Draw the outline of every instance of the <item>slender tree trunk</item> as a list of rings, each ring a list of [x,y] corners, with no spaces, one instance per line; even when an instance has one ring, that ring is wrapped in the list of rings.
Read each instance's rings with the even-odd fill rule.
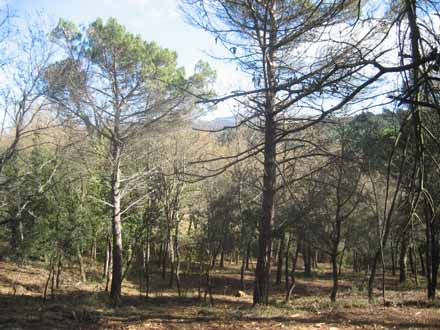
[[[216,262],[219,249],[217,248],[216,248],[213,253],[212,256],[211,263],[210,267],[212,268],[210,269],[214,269],[216,265]]]
[[[285,286],[286,290],[288,290],[289,284],[289,256],[291,241],[291,235],[292,234],[288,233],[288,238],[285,253],[284,257],[285,259],[285,267],[284,271],[285,279]]]
[[[63,260],[61,253],[58,259],[58,262],[56,276],[56,289],[59,289],[60,287],[60,282],[62,270],[63,265],[62,262],[62,258]]]
[[[113,244],[113,254],[112,252],[113,261],[112,278],[110,295],[113,306],[119,306],[121,298],[122,274],[122,250],[123,252],[122,235],[121,210],[121,205],[120,182],[121,178],[120,167],[121,146],[119,145],[119,141],[112,141],[112,153],[113,169],[111,186],[112,194],[112,203],[113,207],[112,222]]]
[[[249,241],[247,244],[246,254],[245,269],[247,271],[251,270],[250,269],[249,265],[250,263],[250,258],[251,248],[251,244]]]
[[[247,246],[246,247],[243,251],[242,263],[240,273],[240,290],[245,291],[244,275],[246,267],[246,264],[248,260],[248,254],[249,250],[247,247],[249,243],[245,245]]]
[[[82,282],[84,282],[84,284],[87,280],[86,273],[83,260],[82,254],[80,249],[78,247],[77,251],[77,255],[79,266],[80,274]]]
[[[53,259],[51,259],[51,261],[49,271],[48,277],[45,283],[43,294],[43,301],[46,301],[47,299],[47,295],[48,287],[50,282],[53,277],[53,272],[54,268],[52,264],[53,263]]]
[[[146,229],[146,234],[144,252],[144,266],[145,288],[145,295],[147,299],[149,297],[150,287],[150,257],[151,253],[150,248],[151,243],[150,242],[150,235],[151,230],[150,226],[151,226],[148,216],[145,215]]]
[[[170,263],[169,280],[169,284],[168,284],[170,288],[173,288],[174,283],[175,269],[175,254],[173,238],[171,236],[170,238],[170,245],[171,245],[169,249],[170,253]]]
[[[261,216],[259,224],[257,259],[253,299],[253,304],[269,304],[269,296],[272,237],[272,222],[274,215],[274,204],[276,189],[275,187],[277,174],[276,155],[276,142],[277,128],[275,115],[276,81],[276,71],[273,65],[275,58],[275,49],[270,46],[263,50],[262,58],[265,75],[264,79],[266,89],[264,97],[264,139],[263,182],[262,203]],[[268,32],[269,45],[275,45],[277,38],[275,28]],[[270,10],[268,19],[272,24],[276,19]],[[272,6],[276,6],[275,2]]]
[[[358,271],[358,259],[357,250],[355,249],[353,249],[353,272],[356,274]]]
[[[438,232],[439,230],[436,223],[436,216],[433,216],[431,212],[425,212],[429,215],[426,218],[426,265],[427,289],[428,299],[433,300],[436,296],[437,282],[439,263],[440,262],[439,257],[439,237]],[[428,206],[424,206],[427,208]]]
[[[316,249],[314,250],[313,259],[313,268],[316,269],[318,268],[318,250]]]
[[[112,241],[109,237],[108,243],[108,247],[107,245],[108,250],[108,254],[109,258],[108,262],[108,266],[106,274],[106,283],[105,292],[108,292],[111,281],[113,265],[112,266],[113,261],[112,254],[113,252]]]
[[[55,280],[56,274],[55,265],[55,261],[52,265],[51,274],[52,274],[51,279],[51,297],[52,301],[54,299],[55,287]]]
[[[225,252],[223,247],[222,247],[220,255],[220,262],[219,267],[222,269],[224,269],[224,254]]]
[[[175,227],[174,244],[175,264],[175,270],[176,284],[179,298],[181,295],[181,290],[180,271],[180,263],[179,242],[179,234],[178,236],[179,230],[179,224],[177,220],[176,223]]]
[[[426,276],[426,273],[425,264],[423,252],[424,253],[422,246],[418,248],[418,253],[420,261],[421,269],[421,274],[422,276]]]
[[[342,269],[344,257],[346,249],[345,245],[340,255],[339,262],[338,272],[338,276],[340,277],[342,273]]]
[[[169,234],[167,234],[167,236],[164,242],[163,241],[162,254],[162,259],[161,257],[162,265],[161,264],[162,271],[162,279],[165,279],[166,275],[166,267],[168,255],[169,238]]]
[[[416,286],[420,285],[419,284],[418,277],[418,273],[417,256],[414,244],[412,246],[410,252],[412,268],[413,273]]]
[[[159,249],[157,261],[157,267],[160,268],[161,268],[162,264],[163,252],[163,240],[162,240],[159,245]]]
[[[94,233],[93,238],[92,244],[91,247],[91,258],[93,262],[93,266],[95,267],[96,266],[97,250],[97,240],[96,233]]]
[[[395,248],[393,243],[393,239],[390,240],[391,259],[392,272],[392,276],[394,276],[396,275],[396,271],[395,252]]]
[[[300,244],[298,241],[297,243],[294,255],[293,255],[291,275],[291,282],[289,286],[286,285],[286,295],[285,302],[287,303],[289,302],[296,284],[295,275],[297,263],[300,248]]]
[[[269,304],[270,267],[271,265],[272,227],[272,221],[274,214],[275,183],[276,179],[276,146],[274,138],[276,126],[272,112],[273,110],[273,97],[266,98],[266,115],[265,136],[264,159],[263,194],[262,211],[262,215],[259,226],[258,250],[255,274],[255,280],[253,300],[253,304]]]
[[[399,263],[399,282],[402,283],[406,282],[407,276],[407,261],[408,243],[408,239],[406,233],[404,233],[402,239],[400,246]]]
[[[331,254],[332,271],[332,275],[333,285],[330,296],[331,301],[334,302],[336,301],[336,297],[338,288],[338,270],[337,255],[337,251],[333,251],[332,256]]]
[[[370,303],[373,301],[373,298],[374,282],[377,270],[377,264],[381,255],[381,250],[377,250],[375,256],[374,254],[373,261],[371,266],[371,270],[368,283],[368,299]]]
[[[303,242],[303,248],[302,255],[303,253],[304,271],[304,276],[309,278],[312,276],[311,265],[311,248],[308,242],[304,241]]]
[[[414,275],[416,271],[415,264],[414,260],[413,255],[412,247],[411,246],[408,250],[408,259],[410,266],[411,274]]]
[[[277,269],[276,278],[276,282],[275,280],[276,285],[280,285],[281,283],[282,275],[282,271],[283,263],[284,259],[283,256],[285,252],[285,241],[284,234],[283,234],[280,240],[279,244],[278,253]]]
[[[111,255],[112,247],[111,240],[112,239],[108,238],[106,246],[106,251],[103,269],[102,279],[106,278],[110,269],[111,259]]]

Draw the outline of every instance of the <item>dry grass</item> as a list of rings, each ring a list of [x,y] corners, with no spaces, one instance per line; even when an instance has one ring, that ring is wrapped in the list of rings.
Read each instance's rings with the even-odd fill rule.
[[[389,279],[387,297],[389,307],[384,307],[378,303],[371,305],[366,300],[365,293],[352,284],[357,282],[347,277],[340,282],[342,287],[336,304],[329,303],[328,295],[331,282],[325,273],[320,273],[312,279],[298,278],[294,299],[287,305],[283,303],[283,287],[273,287],[273,300],[271,306],[253,308],[251,296],[236,298],[234,294],[238,288],[238,276],[235,267],[213,274],[215,306],[211,306],[202,300],[198,300],[195,285],[197,279],[193,277],[186,277],[183,284],[184,290],[184,297],[177,297],[175,290],[168,289],[166,283],[158,277],[154,278],[155,289],[149,299],[139,295],[138,286],[134,279],[125,282],[123,289],[124,299],[121,307],[115,310],[109,306],[107,295],[103,290],[104,284],[99,281],[99,275],[91,276],[96,280],[81,284],[77,269],[68,269],[63,274],[62,288],[55,293],[54,298],[44,302],[41,297],[48,273],[42,264],[17,265],[9,262],[0,262],[0,329],[176,329],[180,330],[215,329],[267,330],[272,329],[325,329],[329,330],[346,329],[440,329],[440,314],[436,303],[425,302],[423,289],[414,289],[413,286],[399,287],[394,279]],[[251,289],[252,277],[250,272],[246,279],[249,294]]]

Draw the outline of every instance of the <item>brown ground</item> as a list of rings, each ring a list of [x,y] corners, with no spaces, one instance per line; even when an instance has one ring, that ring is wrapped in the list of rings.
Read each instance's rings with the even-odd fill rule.
[[[155,287],[150,298],[140,297],[135,281],[126,281],[123,290],[124,297],[122,306],[116,310],[109,306],[107,295],[103,290],[104,285],[97,275],[89,274],[91,280],[86,284],[80,283],[77,269],[69,269],[63,273],[61,289],[45,302],[41,298],[48,272],[41,264],[18,265],[10,262],[0,262],[0,329],[18,330],[25,329],[155,329],[159,330],[168,329],[186,330],[205,329],[238,329],[242,330],[297,329],[335,330],[358,329],[440,329],[440,304],[436,302],[426,302],[423,289],[415,289],[411,283],[404,287],[399,287],[394,278],[387,279],[387,307],[383,307],[379,298],[377,304],[369,305],[362,290],[362,280],[345,278],[342,282],[337,304],[329,303],[328,295],[331,282],[326,273],[321,272],[312,279],[298,278],[294,298],[288,306],[282,303],[282,292],[284,285],[273,288],[273,302],[270,307],[260,308],[251,308],[251,295],[238,298],[234,296],[238,287],[238,275],[234,267],[213,274],[215,289],[214,293],[215,305],[211,306],[202,300],[197,299],[197,290],[194,285],[199,280],[187,278],[184,281],[184,297],[177,297],[175,290],[166,288],[168,281],[162,281],[158,278],[154,278]],[[251,293],[252,272],[247,275],[248,294]]]

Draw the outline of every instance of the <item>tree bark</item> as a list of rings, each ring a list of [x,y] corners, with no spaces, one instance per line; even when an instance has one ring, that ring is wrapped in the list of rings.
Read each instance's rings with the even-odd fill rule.
[[[175,258],[175,270],[176,284],[179,298],[181,295],[181,289],[180,270],[180,261],[179,242],[179,238],[178,233],[179,229],[178,223],[176,224],[174,240]]]
[[[296,247],[295,252],[293,256],[292,264],[291,277],[291,282],[289,286],[286,282],[286,295],[285,302],[287,303],[289,302],[294,289],[296,284],[295,276],[296,268],[299,252],[300,247],[300,243],[298,242]]]
[[[253,300],[254,304],[269,304],[270,268],[271,264],[272,226],[272,221],[274,214],[275,183],[276,179],[276,147],[275,138],[276,126],[273,113],[273,97],[272,92],[267,92],[271,95],[266,96],[265,133],[263,189],[262,216],[260,220],[259,228],[258,249]]]
[[[106,246],[106,251],[104,263],[102,278],[104,279],[104,278],[108,277],[108,274],[110,270],[111,262],[112,245],[111,240],[112,239],[108,238]]]
[[[259,224],[257,260],[255,275],[255,279],[253,299],[253,304],[269,304],[269,296],[272,237],[272,223],[274,215],[275,186],[277,173],[276,160],[276,151],[277,147],[276,143],[277,127],[275,118],[276,108],[275,104],[277,81],[275,65],[275,47],[277,37],[275,25],[276,20],[273,10],[277,3],[273,2],[270,6],[266,23],[267,27],[273,27],[269,29],[266,35],[260,37],[267,46],[262,48],[262,62],[264,70],[264,85],[267,89],[264,93],[264,137],[263,184],[261,217]]]
[[[419,247],[418,249],[418,253],[420,261],[421,269],[421,274],[422,276],[426,276],[426,271],[424,257],[424,251],[422,247]]]
[[[400,244],[399,265],[399,282],[402,283],[406,282],[407,276],[407,262],[408,242],[408,238],[405,232],[402,237],[401,244]]]
[[[251,244],[252,243],[248,242],[246,250],[246,257],[245,266],[245,270],[248,271],[250,270],[249,263],[250,265],[250,258],[251,248]]]
[[[285,260],[285,267],[284,271],[285,279],[285,287],[287,291],[289,287],[289,256],[291,241],[292,241],[290,232],[289,234],[288,232],[288,237],[285,254],[284,256]]]
[[[376,274],[377,268],[377,264],[381,256],[381,252],[379,249],[375,254],[373,258],[373,261],[371,267],[371,272],[369,277],[368,286],[368,299],[371,304],[373,302],[373,298],[374,282]]]
[[[168,255],[169,236],[169,233],[164,241],[163,241],[161,250],[162,252],[161,262],[161,266],[162,272],[161,270],[162,278],[163,279],[165,279],[166,275],[166,266]]]
[[[392,276],[394,276],[396,275],[396,271],[395,252],[395,248],[393,243],[393,239],[390,240],[391,259],[392,272]]]
[[[246,246],[247,247],[243,249],[243,253],[241,269],[240,270],[240,290],[245,291],[244,272],[245,274],[246,266],[248,266],[248,261],[249,255],[248,257],[249,250],[248,245],[249,247],[249,243],[247,243]]]
[[[146,234],[144,252],[144,266],[145,288],[145,295],[147,299],[149,297],[150,285],[150,254],[151,256],[150,245],[151,245],[150,238],[151,233],[150,222],[148,216],[144,215],[145,217],[144,219],[146,227]]]
[[[337,255],[337,251],[335,254],[335,252],[331,254],[332,270],[332,275],[333,285],[330,296],[332,302],[335,302],[338,288],[338,270]]]
[[[77,251],[77,255],[79,266],[80,274],[82,282],[86,283],[87,279],[84,264],[82,254],[80,249],[78,247]]]
[[[284,234],[283,234],[280,240],[279,244],[278,253],[277,269],[276,278],[276,282],[275,280],[276,285],[280,285],[281,283],[282,275],[282,271],[284,258],[283,258],[285,251],[285,243]]]
[[[302,255],[303,253],[304,271],[304,276],[309,278],[312,276],[311,265],[311,248],[308,242],[304,241],[303,242],[303,248]]]
[[[62,256],[60,253],[60,256],[58,258],[58,262],[56,276],[56,289],[58,289],[60,288],[61,280],[61,274],[63,265],[62,262]]]
[[[119,145],[119,141],[112,141],[112,153],[113,169],[111,186],[113,211],[112,218],[113,248],[112,258],[113,256],[113,263],[111,287],[110,295],[113,306],[119,306],[121,299],[122,273],[122,250],[123,252],[122,237],[121,208],[120,180],[121,180],[120,166],[121,146]]]

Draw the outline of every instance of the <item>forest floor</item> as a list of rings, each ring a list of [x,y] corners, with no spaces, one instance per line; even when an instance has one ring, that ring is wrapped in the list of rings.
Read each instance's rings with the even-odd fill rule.
[[[47,268],[39,263],[20,265],[10,262],[0,261],[0,329],[18,330],[33,329],[118,329],[123,330],[154,329],[158,330],[171,329],[185,330],[206,329],[233,329],[248,330],[290,329],[301,330],[308,329],[323,330],[370,329],[440,329],[440,301],[427,302],[423,288],[416,288],[411,279],[405,286],[399,286],[396,279],[387,277],[386,308],[378,297],[375,304],[368,304],[363,286],[365,281],[360,274],[357,278],[343,277],[337,303],[331,304],[328,297],[331,285],[330,275],[324,266],[310,280],[298,275],[297,282],[292,301],[288,304],[283,303],[284,285],[272,287],[272,304],[268,307],[252,308],[252,270],[246,274],[247,295],[236,297],[239,286],[238,268],[231,265],[224,270],[212,272],[214,288],[214,306],[198,298],[197,278],[183,278],[183,296],[178,297],[175,289],[168,289],[168,280],[163,280],[158,277],[153,278],[154,287],[148,299],[140,295],[135,279],[124,281],[122,306],[116,309],[110,307],[107,293],[103,292],[105,285],[97,272],[88,274],[88,283],[81,283],[77,268],[68,268],[62,273],[60,289],[43,301],[42,296],[48,273]]]

